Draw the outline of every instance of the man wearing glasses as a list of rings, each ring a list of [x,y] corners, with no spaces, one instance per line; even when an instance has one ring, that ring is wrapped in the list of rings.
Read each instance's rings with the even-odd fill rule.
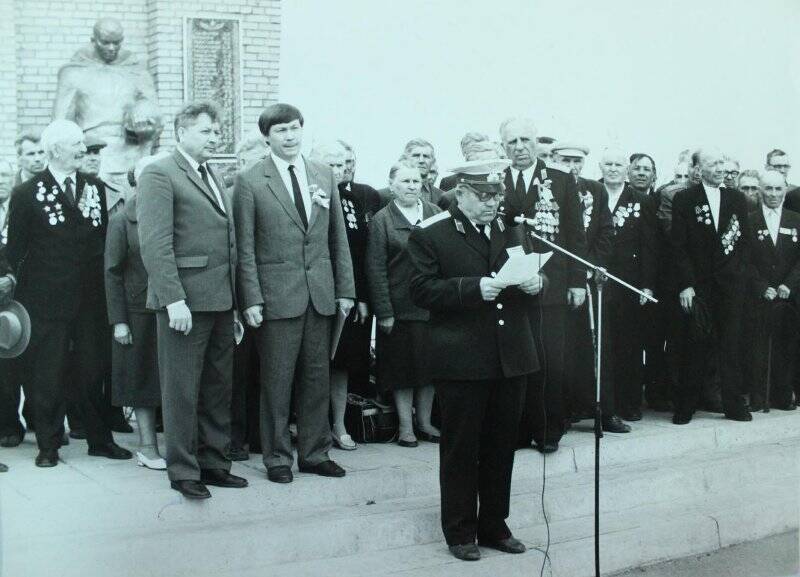
[[[534,270],[526,281],[512,286],[496,276],[513,252],[522,253],[517,228],[508,227],[497,212],[503,196],[502,172],[509,164],[508,160],[474,160],[456,169],[455,204],[448,210],[425,220],[411,234],[407,249],[414,267],[409,289],[415,304],[430,311],[430,355],[438,361],[432,364],[432,374],[441,410],[440,471],[442,528],[451,553],[460,560],[475,561],[482,556],[476,544],[516,555],[525,551],[525,545],[514,538],[505,521],[509,514],[510,490],[515,448],[528,375],[540,368],[528,315],[529,303],[542,288],[542,277]]]
[[[737,181],[740,174],[740,166],[739,161],[726,156],[723,168],[723,183],[725,187],[735,189],[737,185]]]
[[[768,171],[776,171],[781,173],[787,180],[787,192],[785,200],[785,207],[790,210],[800,212],[800,188],[797,184],[788,184],[788,174],[791,168],[790,158],[787,153],[780,149],[774,149],[767,154],[765,169]]]

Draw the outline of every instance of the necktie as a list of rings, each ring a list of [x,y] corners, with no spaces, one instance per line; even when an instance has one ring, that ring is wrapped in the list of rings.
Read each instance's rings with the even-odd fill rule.
[[[295,165],[290,165],[288,167],[291,179],[293,196],[295,205],[305,229],[308,227],[308,223],[305,206],[302,196],[299,182],[295,173]]]
[[[524,197],[527,191],[526,190],[525,184],[522,171],[518,173],[517,181],[515,187],[515,193],[519,196]]]
[[[64,181],[64,191],[67,198],[70,204],[74,206],[75,204],[75,194],[74,190],[73,181],[71,177],[67,177]]]
[[[479,228],[481,232],[481,235],[486,242],[490,244],[490,225],[479,225]]]
[[[210,181],[206,167],[204,164],[198,165],[198,170],[204,183],[209,191],[215,199],[217,204],[219,205],[220,199],[216,195]],[[219,207],[224,211],[224,207],[220,206]]]

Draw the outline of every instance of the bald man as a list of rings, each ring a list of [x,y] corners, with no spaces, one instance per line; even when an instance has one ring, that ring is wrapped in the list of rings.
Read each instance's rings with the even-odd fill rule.
[[[500,125],[500,135],[506,154],[513,164],[504,172],[506,224],[516,227],[523,235],[523,246],[526,252],[546,253],[552,250],[544,243],[534,238],[531,233],[544,237],[579,256],[586,254],[586,241],[575,178],[570,174],[548,167],[538,158],[537,129],[532,120],[524,118],[512,118]],[[574,261],[555,252],[542,271],[547,280],[546,289],[532,300],[529,313],[540,359],[544,358],[542,365],[545,369],[528,377],[525,406],[520,431],[520,446],[530,446],[533,439],[536,449],[544,453],[557,451],[567,417],[565,381],[565,327],[568,307],[579,308],[585,300],[585,270]],[[519,225],[513,218],[523,215],[536,223]]]
[[[723,408],[726,418],[738,421],[752,420],[741,393],[743,377],[740,355],[740,335],[749,261],[750,230],[747,200],[741,192],[723,186],[725,160],[722,153],[713,149],[700,149],[693,155],[702,183],[679,192],[674,196],[671,238],[679,288],[679,302],[684,313],[682,374],[677,385],[673,424],[689,423],[698,407],[710,358],[717,358]]]

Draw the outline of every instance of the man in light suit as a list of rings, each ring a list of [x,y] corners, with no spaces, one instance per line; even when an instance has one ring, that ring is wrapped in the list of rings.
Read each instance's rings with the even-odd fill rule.
[[[227,455],[230,438],[230,418],[235,312],[235,282],[236,248],[232,208],[221,183],[206,162],[216,151],[220,134],[219,113],[213,104],[201,102],[186,105],[176,114],[174,126],[177,145],[172,155],[147,166],[140,175],[137,211],[142,258],[149,277],[147,307],[157,311],[158,352],[168,470],[171,486],[188,498],[203,499],[212,496],[205,485],[240,488],[247,486],[247,480],[230,474],[231,463]]]
[[[330,394],[329,350],[332,316],[337,313],[347,315],[353,306],[355,294],[352,266],[336,180],[328,167],[305,159],[301,154],[304,117],[297,108],[286,104],[276,104],[267,108],[259,117],[259,128],[270,146],[271,155],[237,177],[234,198],[239,256],[238,276],[245,320],[250,327],[258,328],[258,345],[261,362],[261,429],[263,458],[269,480],[280,483],[291,483],[293,458],[289,430],[293,381],[296,389],[299,471],[340,478],[346,472],[327,456],[332,442],[328,417]]]

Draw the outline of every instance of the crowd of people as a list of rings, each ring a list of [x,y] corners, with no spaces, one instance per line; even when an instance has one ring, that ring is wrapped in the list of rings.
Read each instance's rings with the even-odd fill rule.
[[[593,416],[596,342],[602,338],[602,430],[628,434],[644,408],[672,412],[675,425],[688,423],[700,409],[738,421],[751,421],[751,410],[795,410],[800,388],[797,294],[800,279],[800,189],[788,183],[789,154],[777,149],[768,152],[764,168],[741,170],[739,162],[710,147],[681,152],[669,183],[657,188],[656,162],[649,154],[608,147],[599,155],[600,181],[581,177],[589,148],[540,135],[531,119],[511,118],[499,127],[499,141],[472,131],[460,141],[465,164],[439,181],[434,145],[422,138],[409,141],[389,170],[385,189],[356,182],[356,152],[344,141],[329,142],[302,154],[304,117],[293,105],[273,104],[258,119],[259,134],[239,144],[235,182],[226,182],[211,163],[220,141],[220,112],[211,102],[193,102],[175,113],[175,149],[143,157],[129,173],[129,192],[101,180],[104,142],[68,120],[55,120],[38,135],[25,134],[17,140],[17,162],[0,161],[0,223],[2,227],[0,298],[20,301],[31,317],[31,343],[19,359],[1,359],[0,447],[18,446],[27,430],[36,432],[38,467],[57,466],[62,444],[85,437],[90,456],[130,460],[134,455],[113,441],[112,431],[128,430],[121,408],[133,408],[140,438],[135,457],[142,467],[167,471],[172,487],[191,499],[211,497],[206,485],[244,487],[247,481],[230,473],[231,462],[261,452],[270,482],[292,483],[295,450],[300,471],[340,478],[346,471],[329,457],[330,448],[358,448],[344,422],[349,393],[394,405],[398,420],[397,445],[411,449],[421,442],[442,443],[442,463],[464,468],[462,449],[442,434],[466,438],[481,416],[466,407],[460,391],[441,383],[507,378],[516,396],[480,402],[518,408],[511,446],[553,453],[573,423]],[[556,251],[538,273],[516,287],[495,281],[498,254],[515,244],[527,253],[551,253],[550,241],[638,287],[645,296],[633,293]],[[437,242],[447,248],[453,229],[474,251],[452,263],[460,245],[438,254]],[[482,282],[470,285],[470,257],[490,263]],[[605,287],[602,335],[595,334],[598,286]],[[330,344],[340,316],[344,325],[333,356]],[[463,529],[453,508],[442,517],[454,517],[453,536]],[[495,432],[508,444],[508,427],[493,423]],[[166,453],[161,455],[156,433],[163,426]],[[443,487],[460,483],[443,474]]]

